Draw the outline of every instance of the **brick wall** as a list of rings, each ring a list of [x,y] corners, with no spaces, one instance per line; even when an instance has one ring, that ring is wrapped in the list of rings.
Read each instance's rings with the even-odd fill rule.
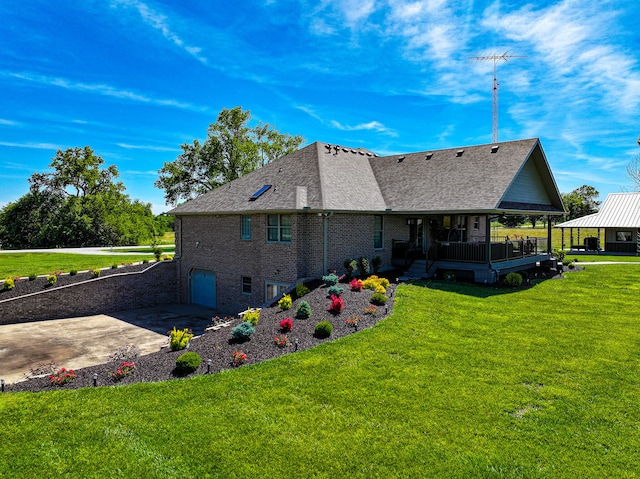
[[[179,302],[176,280],[177,262],[165,261],[153,264],[144,271],[109,275],[66,286],[58,287],[25,296],[0,301],[0,324],[6,324],[66,318],[98,314],[114,311]]]

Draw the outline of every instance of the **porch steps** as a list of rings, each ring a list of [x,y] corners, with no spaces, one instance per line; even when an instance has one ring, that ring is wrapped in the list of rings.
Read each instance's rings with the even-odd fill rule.
[[[427,277],[426,266],[426,260],[415,260],[409,268],[405,272],[405,276],[412,278],[423,278]]]

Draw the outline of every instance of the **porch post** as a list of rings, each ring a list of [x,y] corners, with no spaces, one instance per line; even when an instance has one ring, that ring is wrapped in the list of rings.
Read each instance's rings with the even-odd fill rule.
[[[565,248],[564,231],[564,227],[561,227],[561,250],[564,250]]]
[[[551,216],[549,215],[546,217],[548,218],[547,225],[547,229],[548,253],[551,254],[552,250],[552,225]]]
[[[489,214],[487,214],[485,218],[486,218],[485,223],[486,223],[485,228],[485,241],[486,259],[487,263],[491,268],[491,224]]]

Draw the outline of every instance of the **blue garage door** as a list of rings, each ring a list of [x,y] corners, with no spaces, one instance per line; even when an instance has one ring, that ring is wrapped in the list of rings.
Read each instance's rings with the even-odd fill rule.
[[[191,303],[214,308],[216,307],[216,279],[215,275],[212,271],[197,269],[191,270],[190,281]]]

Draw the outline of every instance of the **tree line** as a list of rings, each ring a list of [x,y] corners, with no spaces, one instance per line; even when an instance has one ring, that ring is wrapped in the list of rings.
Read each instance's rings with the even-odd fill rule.
[[[92,150],[90,146],[57,150],[48,171],[34,173],[29,179],[29,190],[24,196],[0,209],[0,247],[7,249],[100,246],[119,246],[155,242],[155,238],[172,228],[173,218],[153,215],[150,204],[129,197],[115,165],[105,166],[105,161]],[[215,123],[210,125],[206,139],[202,144],[197,140],[181,145],[182,153],[172,162],[165,162],[154,185],[164,190],[166,202],[173,205],[211,190],[277,158],[296,150],[304,141],[302,137],[282,134],[264,122],[250,128],[251,113],[239,107],[221,110]]]

